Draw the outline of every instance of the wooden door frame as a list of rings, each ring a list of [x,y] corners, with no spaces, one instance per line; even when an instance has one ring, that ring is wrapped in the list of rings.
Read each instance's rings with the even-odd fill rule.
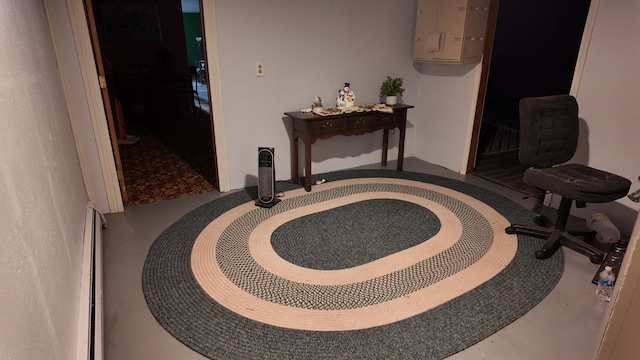
[[[202,24],[203,28],[203,40],[207,73],[207,84],[210,97],[210,113],[212,125],[213,138],[213,142],[215,149],[218,188],[220,192],[226,192],[231,190],[230,183],[227,144],[224,117],[224,111],[222,95],[221,77],[216,20],[215,0],[209,0],[207,1],[199,0],[200,4]]]
[[[114,161],[116,168],[116,173],[123,202],[127,202],[128,198],[121,159],[117,136],[115,115],[113,109],[120,105],[112,103],[107,84],[107,80],[101,52],[100,42],[98,36],[95,19],[93,0],[84,0],[84,4],[89,33],[93,47],[93,51],[98,74],[99,84],[103,101],[108,128],[109,136],[113,153]]]
[[[87,157],[88,166],[98,166],[102,175],[103,182],[87,179],[89,187],[103,187],[106,195],[108,212],[113,213],[122,212],[124,209],[107,122],[104,103],[99,85],[96,65],[87,22],[87,16],[84,6],[84,0],[63,0],[66,4],[74,43],[79,62],[79,68],[85,93],[90,117],[78,121],[91,121],[97,148],[97,158]],[[220,77],[220,71],[217,40],[217,31],[215,21],[215,0],[202,3],[203,14],[205,21],[203,25],[207,35],[208,82],[210,83],[211,102],[213,121],[215,127],[216,161],[218,171],[219,191],[224,192],[230,191],[228,157],[224,127],[224,117]],[[80,154],[80,158],[85,158],[87,154]],[[83,149],[78,149],[79,153],[83,153]]]
[[[218,167],[216,137],[216,130],[213,113],[213,105],[212,107],[213,100],[211,96],[211,84],[210,77],[208,73],[210,71],[209,66],[207,44],[207,38],[205,24],[205,18],[203,8],[203,0],[199,0],[199,13],[201,25],[203,59],[205,64],[205,69],[207,69],[205,76],[207,77],[205,85],[207,92],[207,97],[209,100],[209,116],[211,135],[214,157],[213,162],[214,160],[215,182],[213,185],[216,190],[220,191],[220,179]],[[217,52],[217,42],[216,44],[216,54]],[[199,81],[197,78],[195,82]]]
[[[81,147],[78,148],[79,157],[86,160],[85,166],[90,167],[97,166],[102,174],[102,183],[94,179],[85,178],[85,182],[92,182],[86,186],[90,188],[103,187],[106,195],[107,204],[99,204],[98,207],[105,208],[111,213],[122,212],[124,209],[111,141],[110,141],[105,108],[98,78],[98,72],[93,51],[85,8],[84,0],[65,0],[73,39],[78,58],[80,72],[84,89],[89,115],[89,119],[79,119],[75,121],[90,121],[96,145],[97,159],[89,155],[90,152]]]
[[[485,100],[493,45],[499,5],[499,0],[490,0],[490,6],[484,45],[479,87],[477,94],[476,104],[472,130],[470,148],[466,167],[465,174],[469,174],[473,172],[475,165],[480,131]]]
[[[473,123],[469,154],[466,165],[465,174],[469,174],[473,172],[476,163],[477,151],[484,107],[488,79],[497,20],[499,4],[499,0],[490,0],[490,10],[483,52],[483,56],[481,73]],[[570,94],[576,97],[585,63],[589,44],[595,23],[595,19],[600,0],[591,0],[587,17],[584,28],[579,50],[571,85]]]

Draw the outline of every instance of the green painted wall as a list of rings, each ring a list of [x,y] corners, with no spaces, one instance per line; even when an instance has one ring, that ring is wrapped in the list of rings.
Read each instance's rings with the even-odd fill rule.
[[[201,21],[199,13],[184,13],[183,15],[184,23],[187,53],[189,64],[190,66],[194,66],[196,61],[199,60],[204,59],[203,53],[204,49],[199,49],[196,42],[195,37],[202,37]]]

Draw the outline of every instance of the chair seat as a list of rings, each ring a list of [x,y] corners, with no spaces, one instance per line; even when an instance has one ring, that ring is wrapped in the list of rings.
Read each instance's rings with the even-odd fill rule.
[[[626,196],[632,183],[627,179],[620,176],[579,164],[566,164],[548,168],[530,168],[526,170],[523,178],[525,183],[571,199],[577,201],[588,203],[601,203],[613,201]]]

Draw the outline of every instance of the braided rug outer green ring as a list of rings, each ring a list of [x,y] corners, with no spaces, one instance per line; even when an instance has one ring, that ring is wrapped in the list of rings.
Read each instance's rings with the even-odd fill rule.
[[[146,259],[142,275],[143,292],[149,308],[156,319],[169,333],[196,352],[213,359],[256,359],[399,358],[442,359],[482,340],[523,315],[548,295],[561,277],[564,267],[563,252],[558,252],[550,259],[544,261],[536,260],[532,253],[542,244],[542,240],[519,235],[517,253],[509,265],[492,279],[470,291],[433,309],[407,319],[386,325],[361,330],[345,331],[309,331],[293,330],[259,323],[238,315],[219,305],[200,288],[193,275],[190,264],[191,249],[197,236],[212,220],[238,205],[255,199],[255,188],[225,196],[202,206],[181,218],[164,231],[153,244]],[[450,188],[469,195],[491,206],[511,222],[532,223],[536,215],[506,198],[473,185],[433,175],[382,170],[352,170],[316,175],[329,181],[354,178],[375,177],[399,178],[430,183]],[[301,186],[278,182],[278,191],[287,191]]]

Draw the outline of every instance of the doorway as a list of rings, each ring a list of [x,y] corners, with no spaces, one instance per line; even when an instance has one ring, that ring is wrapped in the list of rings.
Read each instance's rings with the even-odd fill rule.
[[[516,0],[500,0],[495,23],[495,30],[486,79],[486,88],[475,154],[471,154],[469,163],[473,165],[472,173],[530,196],[542,196],[541,190],[527,185],[522,180],[526,167],[520,164],[518,158],[519,140],[519,121],[518,108],[519,100],[525,97],[566,94],[570,92],[583,33],[590,5],[590,0],[569,0],[560,2],[552,0],[544,0],[532,2],[523,2]]]
[[[143,2],[132,0],[86,0],[93,10],[86,13],[93,23],[97,39],[94,43],[95,60],[102,62],[108,91],[105,103],[113,114],[111,137],[115,156],[119,155],[121,186],[125,206],[161,201],[219,190],[208,85],[200,72],[204,67],[205,61],[199,66],[189,60],[189,41],[196,43],[196,36],[186,37],[188,27],[191,35],[199,29],[200,46],[204,49],[205,43],[201,28],[200,5],[198,0],[187,1],[188,13],[184,12],[181,0],[169,0],[158,2]],[[195,26],[190,23],[194,18],[200,22]]]

